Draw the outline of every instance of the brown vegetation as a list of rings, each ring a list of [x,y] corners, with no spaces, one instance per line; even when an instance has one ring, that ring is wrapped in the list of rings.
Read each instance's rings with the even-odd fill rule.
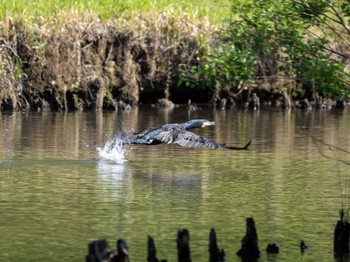
[[[128,106],[134,106],[138,104],[142,95],[158,95],[151,98],[155,101],[160,98],[169,98],[171,88],[176,86],[179,67],[195,59],[199,48],[198,35],[203,34],[207,35],[216,30],[203,20],[195,24],[193,18],[165,12],[161,14],[149,14],[145,16],[135,15],[133,19],[126,22],[110,22],[104,23],[97,19],[86,21],[72,18],[66,19],[64,23],[45,23],[34,25],[28,25],[8,18],[1,24],[0,43],[0,105],[2,110],[16,109],[53,110],[111,109]]]

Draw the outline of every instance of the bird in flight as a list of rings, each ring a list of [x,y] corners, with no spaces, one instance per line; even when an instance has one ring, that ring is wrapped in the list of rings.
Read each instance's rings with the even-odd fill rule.
[[[155,145],[163,143],[166,144],[176,144],[184,147],[193,148],[209,148],[213,149],[220,148],[224,148],[234,150],[245,150],[250,146],[251,140],[246,145],[241,147],[237,146],[229,146],[224,144],[220,144],[208,139],[193,132],[189,129],[202,128],[207,126],[211,126],[215,125],[215,122],[211,122],[205,119],[194,119],[183,123],[166,124],[162,126],[154,128],[150,128],[140,132],[129,135],[127,135],[125,143],[128,144],[134,144]]]

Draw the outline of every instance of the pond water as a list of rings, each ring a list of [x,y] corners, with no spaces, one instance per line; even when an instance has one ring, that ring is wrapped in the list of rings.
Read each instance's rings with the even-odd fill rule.
[[[170,261],[177,261],[176,238],[178,229],[189,228],[192,261],[208,261],[208,240],[210,228],[216,228],[219,246],[225,249],[228,261],[241,261],[235,254],[240,249],[241,239],[245,233],[245,218],[254,217],[259,239],[259,246],[264,255],[258,261],[333,261],[333,234],[335,224],[339,217],[338,211],[342,206],[348,209],[349,165],[340,161],[349,161],[349,154],[315,142],[312,136],[325,142],[350,151],[350,111],[287,111],[270,109],[257,111],[233,109],[219,110],[204,107],[199,111],[187,112],[186,107],[168,111],[141,107],[129,112],[84,112],[64,113],[60,112],[0,113],[0,233],[0,261],[84,261],[88,242],[105,237],[113,249],[118,238],[124,238],[129,245],[131,261],[146,261],[147,234],[155,239],[159,258],[166,258]],[[162,145],[152,146],[134,145],[126,147],[124,151],[106,152],[105,144],[110,142],[119,130],[134,131],[173,122],[182,122],[194,118],[204,118],[216,122],[216,126],[198,130],[200,134],[221,143],[232,145],[243,145],[252,138],[252,143],[248,151],[239,151],[183,148],[175,145]],[[280,246],[280,254],[270,257],[265,252],[267,244],[273,242]],[[299,249],[299,243],[303,239],[309,247],[302,255]]]

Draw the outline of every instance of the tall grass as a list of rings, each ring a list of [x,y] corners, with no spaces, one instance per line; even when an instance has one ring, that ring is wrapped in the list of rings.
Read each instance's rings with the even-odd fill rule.
[[[223,18],[230,14],[230,0],[185,0],[181,1],[171,0],[59,0],[0,0],[0,33],[4,36],[0,40],[0,107],[12,109],[25,108],[62,110],[88,108],[102,108],[107,102],[107,107],[117,107],[119,102],[125,101],[130,105],[135,105],[139,102],[140,90],[159,90],[168,95],[171,87],[176,85],[179,67],[196,60],[204,42],[208,42],[221,25]]]
[[[213,23],[220,23],[222,18],[230,14],[230,0],[194,0],[196,1],[186,0],[181,1],[175,0],[89,0],[62,0],[58,1],[54,0],[30,0],[0,0],[0,20],[2,20],[7,16],[36,23],[38,19],[47,21],[63,14],[74,12],[81,17],[84,16],[97,16],[104,20],[124,18],[122,19],[129,19],[135,13],[157,12],[158,13],[170,10],[176,10],[191,14],[195,14],[197,18],[208,17]]]

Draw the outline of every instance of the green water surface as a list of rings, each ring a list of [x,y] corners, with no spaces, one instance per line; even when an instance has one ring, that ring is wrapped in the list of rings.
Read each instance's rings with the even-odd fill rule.
[[[346,111],[317,111],[303,112],[297,111],[265,110],[255,111],[232,109],[216,111],[208,108],[189,113],[181,107],[170,112],[142,107],[131,112],[19,113],[0,113],[0,261],[84,261],[88,242],[105,237],[113,249],[118,238],[124,238],[129,245],[131,261],[147,261],[147,234],[155,239],[159,258],[166,258],[170,261],[177,261],[176,239],[177,231],[183,228],[189,229],[192,261],[208,261],[208,241],[210,228],[216,228],[219,246],[225,249],[228,261],[241,261],[235,254],[240,249],[240,242],[245,233],[245,218],[252,216],[255,220],[259,238],[259,245],[263,255],[259,261],[333,261],[333,232],[340,208],[349,206],[346,195],[348,190],[348,165],[326,158],[320,154],[319,149],[329,157],[346,161],[350,158],[347,153],[336,150],[331,151],[328,146],[318,145],[306,132],[328,143],[350,151],[350,114]],[[145,146],[139,145],[127,146],[125,156],[127,162],[121,163],[101,158],[96,148],[101,147],[119,130],[136,131],[170,122],[182,122],[192,118],[206,118],[216,122],[216,126],[197,131],[202,135],[223,143],[240,146],[253,139],[249,151],[238,151],[182,148],[174,145]],[[270,258],[265,251],[267,244],[273,242],[280,246],[281,253]],[[304,254],[300,253],[299,244],[302,239],[310,246]]]

